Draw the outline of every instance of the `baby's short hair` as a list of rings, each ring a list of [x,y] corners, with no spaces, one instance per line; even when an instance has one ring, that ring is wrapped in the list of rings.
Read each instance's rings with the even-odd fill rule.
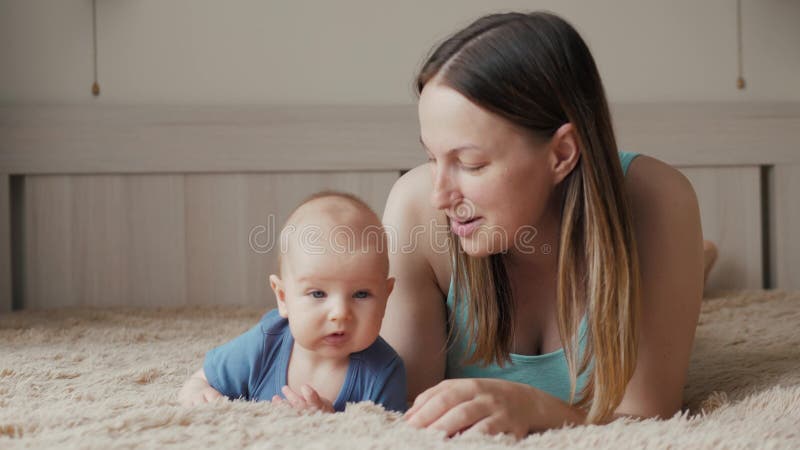
[[[280,249],[278,257],[278,267],[282,268],[283,253],[289,253],[289,234],[297,231],[298,225],[326,226],[329,233],[328,238],[345,237],[351,245],[356,245],[359,250],[372,247],[380,253],[387,253],[387,237],[379,217],[365,201],[355,195],[345,192],[330,190],[325,190],[313,194],[307,197],[295,207],[289,215],[280,232]],[[319,202],[326,199],[341,203],[337,205],[333,204],[321,209],[321,215],[314,218],[314,223],[307,223],[309,219],[303,216],[304,208],[313,203]],[[340,232],[348,231],[346,235]],[[336,236],[334,232],[341,233]]]
[[[324,190],[315,193],[307,197],[292,210],[287,220],[287,224],[298,210],[302,207],[316,200],[326,198],[338,198],[346,201],[360,209],[371,214],[380,223],[380,219],[367,203],[357,196],[353,194],[345,192],[333,190]]]

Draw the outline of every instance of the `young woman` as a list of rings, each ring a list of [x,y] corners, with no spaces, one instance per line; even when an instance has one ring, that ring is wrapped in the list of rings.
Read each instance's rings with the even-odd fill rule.
[[[547,13],[487,15],[452,36],[433,51],[418,76],[420,137],[430,162],[407,173],[393,186],[383,220],[395,240],[390,269],[396,280],[381,333],[400,354],[406,363],[410,399],[415,402],[405,417],[413,425],[444,430],[450,435],[472,427],[487,433],[525,434],[566,424],[605,423],[619,416],[670,417],[679,409],[703,288],[703,244],[697,200],[689,181],[674,168],[650,157],[618,152],[607,102],[594,60],[580,36],[566,21]],[[447,246],[438,245],[440,229],[446,230]]]

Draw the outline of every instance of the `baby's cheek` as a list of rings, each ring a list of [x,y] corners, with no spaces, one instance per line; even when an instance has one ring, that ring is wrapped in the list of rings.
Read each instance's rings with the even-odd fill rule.
[[[368,322],[365,327],[367,335],[377,337],[379,334],[382,322],[382,318],[383,314],[379,313],[377,311],[372,314],[368,320]]]

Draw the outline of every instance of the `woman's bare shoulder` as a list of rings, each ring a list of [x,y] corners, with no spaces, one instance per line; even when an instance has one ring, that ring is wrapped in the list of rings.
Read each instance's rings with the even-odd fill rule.
[[[652,197],[661,198],[672,198],[685,201],[695,198],[694,191],[688,179],[676,168],[658,159],[645,155],[640,155],[632,161],[626,176],[626,186],[635,208],[637,200],[652,200]],[[677,194],[678,198],[674,198]]]
[[[449,228],[444,213],[432,207],[429,200],[432,187],[432,182],[429,168],[422,164],[407,172],[396,181],[387,200],[383,221],[391,238],[396,240],[393,248],[402,253],[424,257],[435,274],[439,288],[445,291],[449,285],[450,273],[449,255],[447,250],[445,238]]]
[[[702,278],[702,236],[699,207],[696,195],[691,183],[683,173],[666,163],[654,158],[642,155],[632,161],[625,182],[630,204],[642,272],[643,280],[646,284],[651,277],[662,278],[666,269],[671,266],[678,271],[686,270],[689,264],[699,263],[700,267],[695,275]]]
[[[440,213],[430,206],[429,199],[431,184],[429,169],[425,167],[417,167],[398,179],[389,194],[383,220],[390,242],[390,275],[395,278],[394,288],[389,299],[380,334],[400,354],[406,367],[408,391],[411,400],[443,379],[445,370],[446,325],[445,300],[450,274],[446,247],[441,251],[431,239],[432,228],[447,223]]]

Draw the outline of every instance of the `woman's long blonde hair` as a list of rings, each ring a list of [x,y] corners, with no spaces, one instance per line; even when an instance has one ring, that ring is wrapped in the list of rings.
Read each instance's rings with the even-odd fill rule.
[[[417,78],[418,93],[433,78],[459,92],[473,102],[539,137],[548,139],[566,122],[574,125],[582,154],[577,165],[560,186],[562,212],[558,260],[557,303],[559,331],[570,373],[571,391],[570,402],[587,410],[587,422],[596,423],[609,419],[621,401],[636,364],[640,292],[639,266],[631,215],[607,101],[595,63],[587,46],[574,28],[560,17],[547,13],[507,13],[482,17],[440,44],[428,58]],[[478,259],[468,256],[451,233],[450,244],[453,267],[454,304],[450,314],[453,321],[460,300],[467,299],[467,328],[469,343],[474,352],[466,357],[466,363],[503,364],[509,360],[514,334],[515,305],[502,253]],[[581,357],[579,350],[579,328],[583,312],[587,315],[586,349]],[[576,401],[577,377],[586,372],[589,376]]]

